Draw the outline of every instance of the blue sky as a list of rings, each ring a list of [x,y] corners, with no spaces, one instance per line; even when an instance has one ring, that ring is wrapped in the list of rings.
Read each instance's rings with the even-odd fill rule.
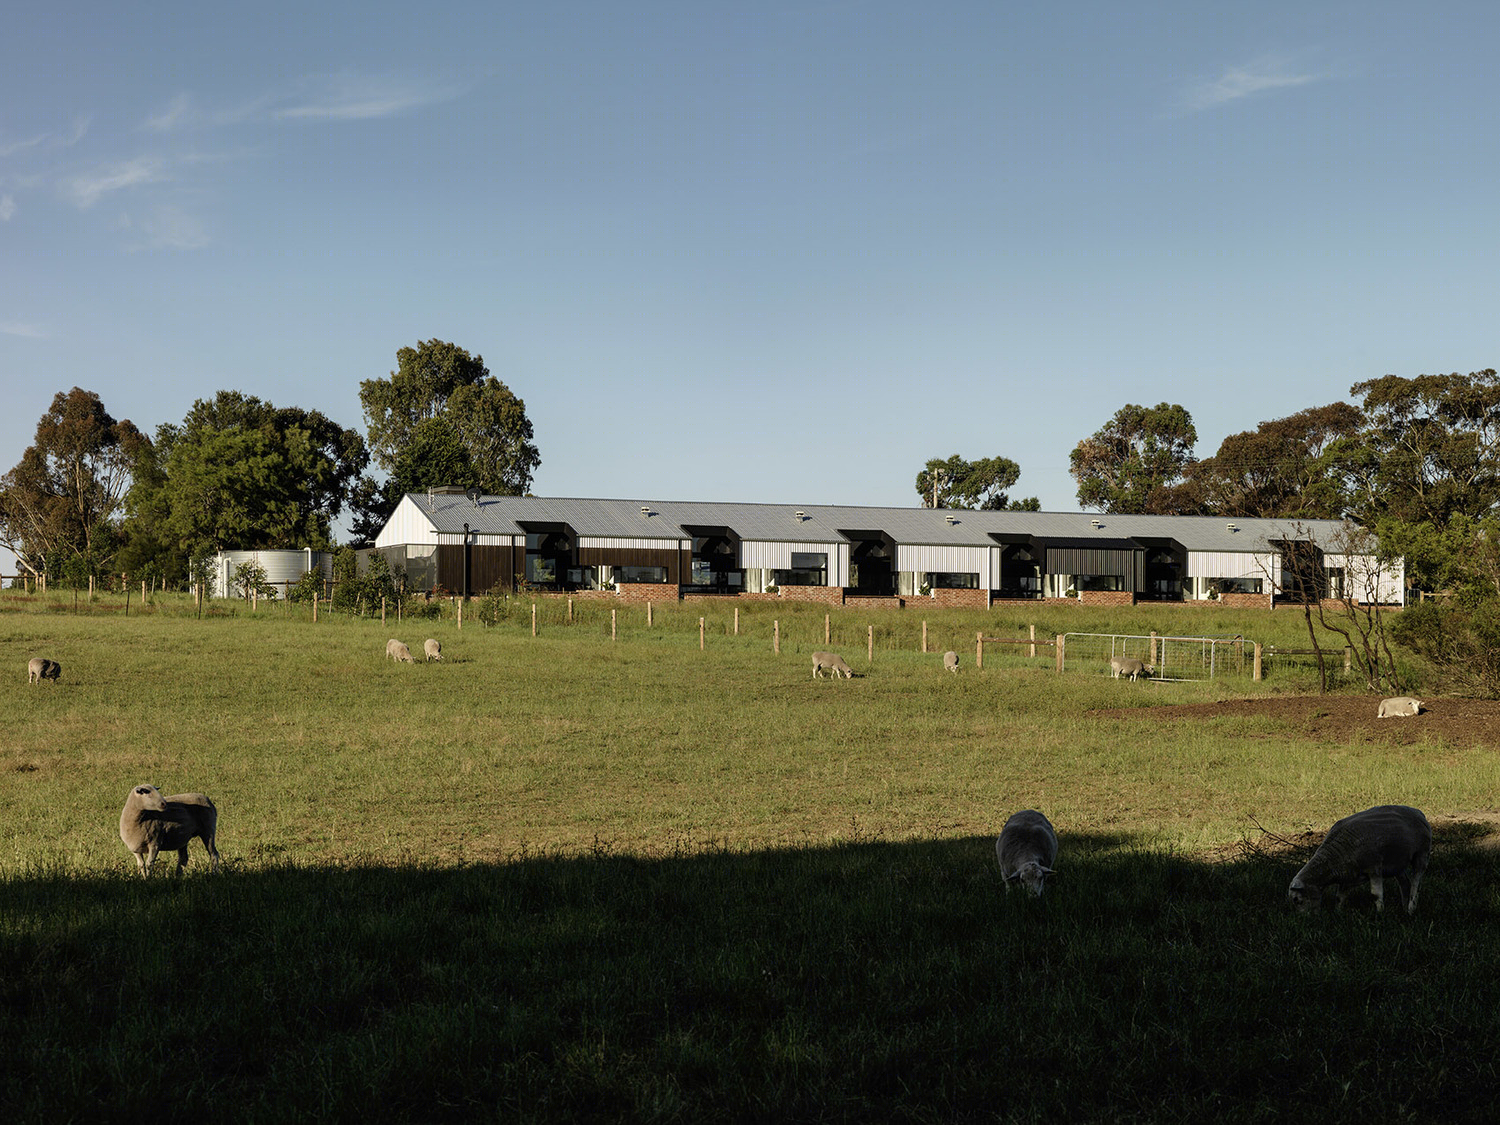
[[[914,477],[929,457],[1008,455],[1023,470],[1015,494],[1076,511],[1067,454],[1125,403],[1181,402],[1197,422],[1199,457],[1259,422],[1347,397],[1351,383],[1380,375],[1475,370],[1500,363],[1496,114],[1492,67],[1500,10],[1489,4],[1144,4],[558,2],[539,4],[26,4],[6,21],[0,96],[0,472],[16,463],[54,394],[77,385],[99,393],[110,412],[151,431],[222,388],[313,409],[364,430],[357,385],[392,371],[397,348],[435,337],[464,345],[525,400],[542,457],[537,494],[914,506]]]

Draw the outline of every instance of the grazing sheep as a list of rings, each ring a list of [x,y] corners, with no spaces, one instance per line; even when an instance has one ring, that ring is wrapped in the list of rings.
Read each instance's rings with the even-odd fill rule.
[[[1117,679],[1122,675],[1127,675],[1131,681],[1135,681],[1140,675],[1153,675],[1155,671],[1154,664],[1144,662],[1138,659],[1122,657],[1113,657],[1110,661],[1112,676]]]
[[[395,662],[415,663],[407,645],[396,639],[390,639],[387,644],[386,655]]]
[[[1379,705],[1377,718],[1415,716],[1423,710],[1423,702],[1408,696],[1383,699]]]
[[[442,661],[441,646],[438,640],[429,638],[425,640],[423,645],[425,657],[424,662],[429,662],[435,660]]]
[[[1378,911],[1383,910],[1384,879],[1396,878],[1408,914],[1414,913],[1418,895],[1418,887],[1430,856],[1432,836],[1428,820],[1419,809],[1402,805],[1383,805],[1367,809],[1337,821],[1329,830],[1317,851],[1294,877],[1287,892],[1290,904],[1305,912],[1320,905],[1325,891],[1331,888],[1337,891],[1338,905],[1342,906],[1351,888],[1367,881]]]
[[[59,678],[62,666],[57,662],[46,658],[36,657],[30,660],[28,664],[28,684],[37,683],[44,679],[51,679],[55,684]]]
[[[1017,880],[1023,883],[1033,896],[1040,896],[1043,892],[1046,877],[1052,874],[1057,855],[1058,845],[1055,829],[1043,814],[1034,810],[1023,810],[1008,818],[996,842],[996,853],[1006,891]]]
[[[188,865],[188,845],[195,836],[202,839],[209,856],[211,871],[218,871],[219,857],[216,845],[217,810],[211,799],[198,792],[163,797],[158,788],[151,785],[138,785],[129,793],[120,818],[120,836],[125,845],[135,856],[141,875],[148,877],[159,851],[178,851],[178,873]]]
[[[955,674],[958,672],[959,658],[956,652],[952,651],[948,651],[943,654],[943,665],[945,669]]]
[[[835,678],[841,674],[846,678],[852,678],[854,672],[841,656],[829,652],[819,651],[812,654],[813,670],[813,678],[821,678],[821,669],[830,668]]]

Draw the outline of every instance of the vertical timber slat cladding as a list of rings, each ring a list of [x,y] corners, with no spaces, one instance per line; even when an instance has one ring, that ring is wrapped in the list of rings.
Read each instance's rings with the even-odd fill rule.
[[[1122,577],[1125,590],[1134,592],[1139,590],[1143,574],[1142,550],[1133,544],[1109,546],[1101,545],[1048,544],[1045,553],[1047,573],[1077,576],[1102,575]]]
[[[577,551],[577,561],[580,566],[645,567],[665,568],[667,585],[680,585],[683,581],[683,551],[674,544],[650,548],[630,548],[580,547]]]

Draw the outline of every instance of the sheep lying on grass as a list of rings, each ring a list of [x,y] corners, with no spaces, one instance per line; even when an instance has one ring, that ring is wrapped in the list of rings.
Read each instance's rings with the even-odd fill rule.
[[[425,640],[423,646],[425,658],[424,662],[429,662],[435,660],[442,661],[440,641],[430,638]]]
[[[1135,658],[1113,657],[1110,661],[1112,676],[1117,679],[1122,675],[1127,675],[1131,681],[1135,681],[1139,676],[1154,674],[1155,670],[1154,664],[1147,663]]]
[[[1369,808],[1339,820],[1330,828],[1321,846],[1294,877],[1288,891],[1289,902],[1299,910],[1308,911],[1320,905],[1327,889],[1337,891],[1337,905],[1341,907],[1351,889],[1367,881],[1378,911],[1383,911],[1384,879],[1395,878],[1409,915],[1415,911],[1419,884],[1429,859],[1432,840],[1430,825],[1421,810],[1405,805],[1386,805]]]
[[[415,663],[407,645],[396,639],[391,639],[387,641],[386,655],[395,662]]]
[[[44,679],[51,679],[55,684],[60,676],[61,666],[58,662],[45,658],[37,657],[31,659],[28,664],[28,683],[38,683]]]
[[[135,856],[141,875],[148,877],[159,851],[178,851],[178,873],[188,865],[188,845],[194,837],[202,839],[209,856],[211,871],[218,871],[219,857],[216,845],[217,810],[211,799],[198,792],[163,797],[158,788],[151,785],[138,785],[130,791],[121,814],[119,831],[122,841]]]
[[[1034,810],[1023,810],[1008,818],[996,842],[996,851],[1002,877],[1007,892],[1014,881],[1022,882],[1034,897],[1043,894],[1046,876],[1053,874],[1058,847],[1055,830],[1044,814]]]
[[[1382,700],[1378,709],[1377,718],[1396,717],[1405,717],[1418,715],[1422,710],[1422,702],[1410,696],[1389,698]]]
[[[956,652],[952,651],[948,651],[943,654],[943,665],[945,669],[952,673],[956,674],[959,666],[959,658]]]
[[[813,678],[821,678],[821,671],[826,668],[831,670],[835,678],[841,674],[846,678],[852,678],[854,672],[841,656],[829,652],[819,651],[812,654],[813,672]]]

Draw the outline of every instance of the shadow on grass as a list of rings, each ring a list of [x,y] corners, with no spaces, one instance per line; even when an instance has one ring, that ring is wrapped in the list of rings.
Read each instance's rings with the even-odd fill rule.
[[[1057,879],[1041,900],[1001,889],[990,837],[755,852],[712,851],[655,858],[524,856],[504,865],[244,869],[178,880],[33,872],[0,881],[3,1025],[10,1050],[1,1101],[33,1119],[151,1114],[155,1119],[575,1120],[1266,1120],[1314,1105],[1353,1115],[1483,1120],[1492,1113],[1500,982],[1487,968],[1500,957],[1491,854],[1458,833],[1440,842],[1416,918],[1356,912],[1299,917],[1281,905],[1297,860],[1250,849],[1220,864],[1133,846],[1127,839],[1064,835]]]

